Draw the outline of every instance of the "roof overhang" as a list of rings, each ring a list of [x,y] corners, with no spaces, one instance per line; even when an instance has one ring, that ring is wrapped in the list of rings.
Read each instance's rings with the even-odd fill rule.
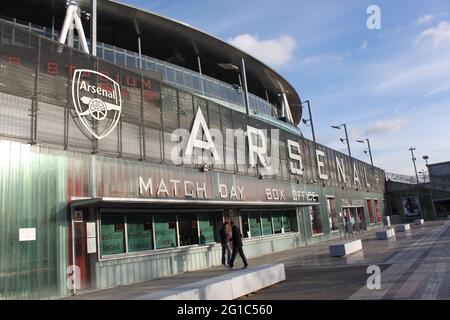
[[[151,198],[117,198],[111,197],[89,198],[84,198],[72,197],[71,206],[76,209],[93,207],[100,208],[116,208],[139,209],[190,208],[188,209],[203,208],[213,209],[234,208],[239,208],[243,209],[248,208],[260,208],[264,207],[265,209],[276,208],[293,208],[317,205],[320,203],[315,202],[274,202],[252,201],[235,201],[219,200],[197,199],[173,199]]]

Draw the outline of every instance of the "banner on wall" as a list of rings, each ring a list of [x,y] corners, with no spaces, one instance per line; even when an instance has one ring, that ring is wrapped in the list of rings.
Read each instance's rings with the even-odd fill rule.
[[[402,198],[402,205],[405,218],[406,217],[420,217],[421,215],[419,204],[419,202],[417,196],[409,196],[411,197],[406,197]]]

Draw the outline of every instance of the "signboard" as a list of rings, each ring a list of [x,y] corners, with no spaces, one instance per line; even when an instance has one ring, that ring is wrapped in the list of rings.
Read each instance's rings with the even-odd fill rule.
[[[97,252],[96,243],[97,238],[96,237],[96,226],[95,222],[88,222],[90,223],[86,223],[87,246],[87,252],[88,254],[95,253]]]
[[[36,228],[20,228],[19,231],[19,241],[35,241],[36,239]]]
[[[406,197],[402,198],[402,204],[403,212],[405,217],[421,217],[421,211],[420,213],[419,202],[417,196],[409,196],[411,197]]]

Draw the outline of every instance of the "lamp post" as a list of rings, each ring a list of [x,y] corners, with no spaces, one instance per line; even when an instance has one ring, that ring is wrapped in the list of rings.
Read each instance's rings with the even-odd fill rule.
[[[372,167],[374,166],[373,161],[372,153],[371,150],[370,143],[369,139],[364,139],[360,140],[357,140],[357,142],[365,144],[366,141],[368,146],[368,151],[365,151],[363,152],[366,153],[368,152],[369,154]]]
[[[419,183],[420,184],[417,170],[416,161],[417,160],[415,157],[414,150],[415,152],[416,148],[412,147],[408,150],[411,152],[412,158],[413,163],[416,177],[417,185],[417,198],[419,209],[421,216],[423,216],[422,211],[420,199]]]
[[[352,158],[350,147],[348,135],[347,128],[346,124],[340,124],[342,125],[334,126],[330,126],[333,128],[339,130],[343,127],[344,127],[346,138],[346,139],[341,139],[342,143],[345,140],[346,140],[347,144],[349,157]]]
[[[314,156],[316,167],[318,166],[317,152],[315,130],[314,131],[314,126],[311,109],[310,102],[310,100],[305,100],[307,101],[301,102],[301,105],[303,105],[303,103],[306,103],[308,107],[309,117],[309,119],[302,119],[302,121],[304,124],[308,126],[308,122],[311,129],[313,141],[314,149],[315,158]],[[320,179],[320,177],[319,172],[317,172],[319,176]]]
[[[417,183],[418,185],[419,183],[419,179],[417,170],[416,163],[417,158],[415,158],[414,151],[417,149],[412,147],[408,150],[411,152],[412,158],[413,163],[416,177]]]
[[[309,117],[309,119],[303,119],[302,122],[306,125],[308,126],[308,122],[311,128],[312,134],[312,136],[314,144],[316,144],[316,138],[315,133],[314,126],[311,109],[310,102],[310,100],[305,100],[307,101],[301,102],[301,105],[303,105],[303,103],[306,103],[308,107]]]

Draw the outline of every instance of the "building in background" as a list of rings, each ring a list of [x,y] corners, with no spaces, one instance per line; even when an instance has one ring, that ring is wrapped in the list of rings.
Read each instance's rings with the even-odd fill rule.
[[[396,216],[399,221],[411,221],[418,218],[423,218],[427,220],[432,220],[442,218],[446,219],[450,212],[450,162],[445,162],[427,165],[428,170],[428,174],[422,174],[419,178],[419,185],[416,177],[387,173],[386,191],[387,215]]]
[[[77,293],[139,282],[178,273],[220,265],[221,246],[217,242],[217,230],[224,220],[234,220],[244,234],[247,258],[251,258],[334,238],[380,225],[384,211],[385,173],[380,169],[304,138],[298,126],[302,117],[301,100],[295,89],[274,70],[239,49],[185,24],[112,1],[98,0],[96,55],[88,54],[71,22],[66,46],[58,42],[66,13],[66,0],[2,0],[0,9],[0,298],[57,298]],[[79,13],[84,30],[89,34],[90,1],[81,0]],[[177,132],[188,133],[184,140]],[[90,37],[86,38],[92,54]]]

